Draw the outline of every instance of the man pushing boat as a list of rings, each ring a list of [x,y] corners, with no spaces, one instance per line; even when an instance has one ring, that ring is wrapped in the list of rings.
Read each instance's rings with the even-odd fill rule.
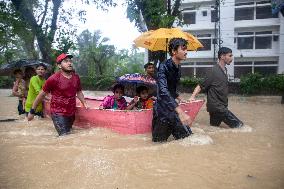
[[[73,66],[72,55],[62,53],[62,54],[57,57],[56,61],[58,66],[60,70],[48,78],[42,90],[38,95],[35,100],[29,113],[28,118],[29,121],[33,119],[35,113],[35,109],[39,103],[43,100],[47,93],[51,93],[52,95],[50,107],[51,115],[55,128],[58,132],[59,136],[69,134],[75,119],[76,101],[76,95],[81,102],[84,107],[87,107],[86,101],[85,101],[80,82],[80,79],[78,75],[74,73]]]
[[[186,59],[187,53],[187,41],[181,38],[172,38],[169,43],[169,53],[171,57],[167,60],[159,65],[157,76],[157,99],[153,109],[152,132],[152,138],[153,142],[162,142],[167,141],[168,137],[172,134],[176,140],[190,136],[192,133],[190,126],[192,122],[191,118],[182,110],[178,104],[181,100],[177,91],[177,85],[180,79],[181,75],[181,61]]]

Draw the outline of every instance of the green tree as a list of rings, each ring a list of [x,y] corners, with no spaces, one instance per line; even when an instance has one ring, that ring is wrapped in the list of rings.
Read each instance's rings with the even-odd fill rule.
[[[113,65],[114,70],[111,72],[113,72],[115,77],[116,77],[129,73],[144,73],[144,69],[143,65],[144,61],[144,53],[140,52],[138,52],[136,48],[132,48],[130,52],[128,51],[130,50],[120,50],[113,61],[114,67]]]
[[[106,71],[108,70],[109,61],[115,54],[115,49],[114,45],[108,45],[109,39],[101,36],[101,32],[98,30],[93,33],[93,34],[87,30],[84,30],[79,36],[77,40],[78,42],[78,48],[80,60],[79,59],[79,64],[82,65],[88,65],[86,66],[81,67],[87,69],[87,72],[88,76],[93,77],[99,77],[105,75],[110,72]]]
[[[180,9],[181,4],[181,0],[154,0],[156,1],[150,0],[128,0],[127,5],[127,17],[131,22],[135,22],[135,26],[137,27],[139,31],[144,32],[146,31],[145,24],[148,30],[154,30],[160,28],[171,28],[176,20],[177,25],[182,24],[182,15]],[[158,51],[156,52],[149,53],[149,59],[155,61],[155,62],[159,61],[163,61],[166,57],[164,51]]]
[[[6,1],[8,5],[12,4],[11,8],[13,9],[18,16],[18,21],[27,27],[23,27],[31,32],[31,39],[33,42],[36,37],[37,44],[41,53],[42,57],[46,62],[51,63],[54,57],[53,44],[56,42],[65,42],[65,45],[61,46],[61,50],[65,50],[69,47],[73,45],[71,41],[65,41],[70,39],[66,36],[73,36],[76,31],[70,21],[73,16],[77,16],[78,12],[81,16],[81,20],[84,10],[74,11],[75,10],[79,10],[74,8],[66,9],[62,6],[64,1],[62,0],[10,0]],[[105,9],[109,6],[115,6],[112,0],[95,0],[91,1],[83,1],[80,3],[93,3],[97,5],[97,8]],[[58,30],[58,35],[55,34]]]
[[[12,4],[5,1],[0,1],[0,58],[1,63],[5,62],[9,62],[15,59],[20,58],[36,58],[37,54],[34,47],[34,36],[26,24],[22,22],[19,16],[13,8]]]
[[[156,1],[148,0],[128,0],[127,5],[127,16],[132,23],[134,21],[136,26],[140,31],[144,32],[145,30],[144,26],[143,25],[142,16],[144,19],[144,21],[149,31],[150,30],[154,30],[163,27],[168,28],[172,28],[173,24],[176,19],[177,18],[181,19],[181,13],[179,9],[181,4],[181,0],[154,0]]]

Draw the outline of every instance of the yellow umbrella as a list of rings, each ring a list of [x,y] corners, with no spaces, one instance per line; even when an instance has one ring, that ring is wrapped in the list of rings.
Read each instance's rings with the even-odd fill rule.
[[[167,51],[168,43],[172,38],[182,38],[188,41],[187,49],[192,51],[194,50],[195,51],[199,48],[203,47],[203,46],[197,38],[192,35],[177,28],[162,28],[155,30],[151,30],[147,32],[144,33],[135,39],[134,42],[137,47],[142,47],[148,49],[152,51],[158,51],[160,50]]]

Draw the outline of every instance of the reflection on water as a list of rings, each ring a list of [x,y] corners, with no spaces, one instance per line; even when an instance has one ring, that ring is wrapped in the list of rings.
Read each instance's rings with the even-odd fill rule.
[[[283,118],[284,106],[278,105],[231,102],[231,108],[247,124],[241,129],[231,129],[224,126],[218,127],[208,127],[208,115],[204,106],[192,127],[194,134],[187,138],[175,141],[171,136],[168,143],[151,143],[151,134],[135,135],[121,135],[104,128],[81,129],[76,126],[70,135],[62,137],[58,137],[51,120],[47,119],[36,119],[31,122],[27,122],[24,117],[16,115],[16,98],[6,96],[0,91],[0,120],[13,118],[18,120],[12,121],[0,122],[0,188],[25,188],[29,189],[48,188],[68,189],[89,188],[153,188],[157,189],[172,188],[206,188],[210,189],[245,188],[284,188],[284,166],[283,162],[284,154],[284,137]]]

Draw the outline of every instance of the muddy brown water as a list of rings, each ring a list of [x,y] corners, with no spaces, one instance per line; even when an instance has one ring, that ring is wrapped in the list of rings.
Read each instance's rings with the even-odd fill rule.
[[[245,122],[246,126],[241,129],[227,129],[224,125],[220,128],[208,126],[208,115],[204,106],[199,113],[193,126],[194,135],[186,139],[159,144],[151,143],[151,134],[125,136],[114,133],[106,129],[98,128],[86,130],[75,128],[72,135],[64,137],[58,137],[50,119],[36,119],[28,123],[23,116],[18,116],[16,110],[17,98],[9,96],[11,90],[0,90],[0,120],[11,119],[18,119],[0,122],[0,189],[39,189],[43,188],[62,189],[88,189],[97,188],[122,189],[126,188],[133,189],[162,189],[166,188],[173,189],[186,189],[190,188],[207,189],[268,189],[272,188],[279,189],[284,188],[284,106],[274,102],[260,102],[234,98],[230,98],[230,109]],[[86,92],[86,94],[100,96],[106,94],[98,92]]]

